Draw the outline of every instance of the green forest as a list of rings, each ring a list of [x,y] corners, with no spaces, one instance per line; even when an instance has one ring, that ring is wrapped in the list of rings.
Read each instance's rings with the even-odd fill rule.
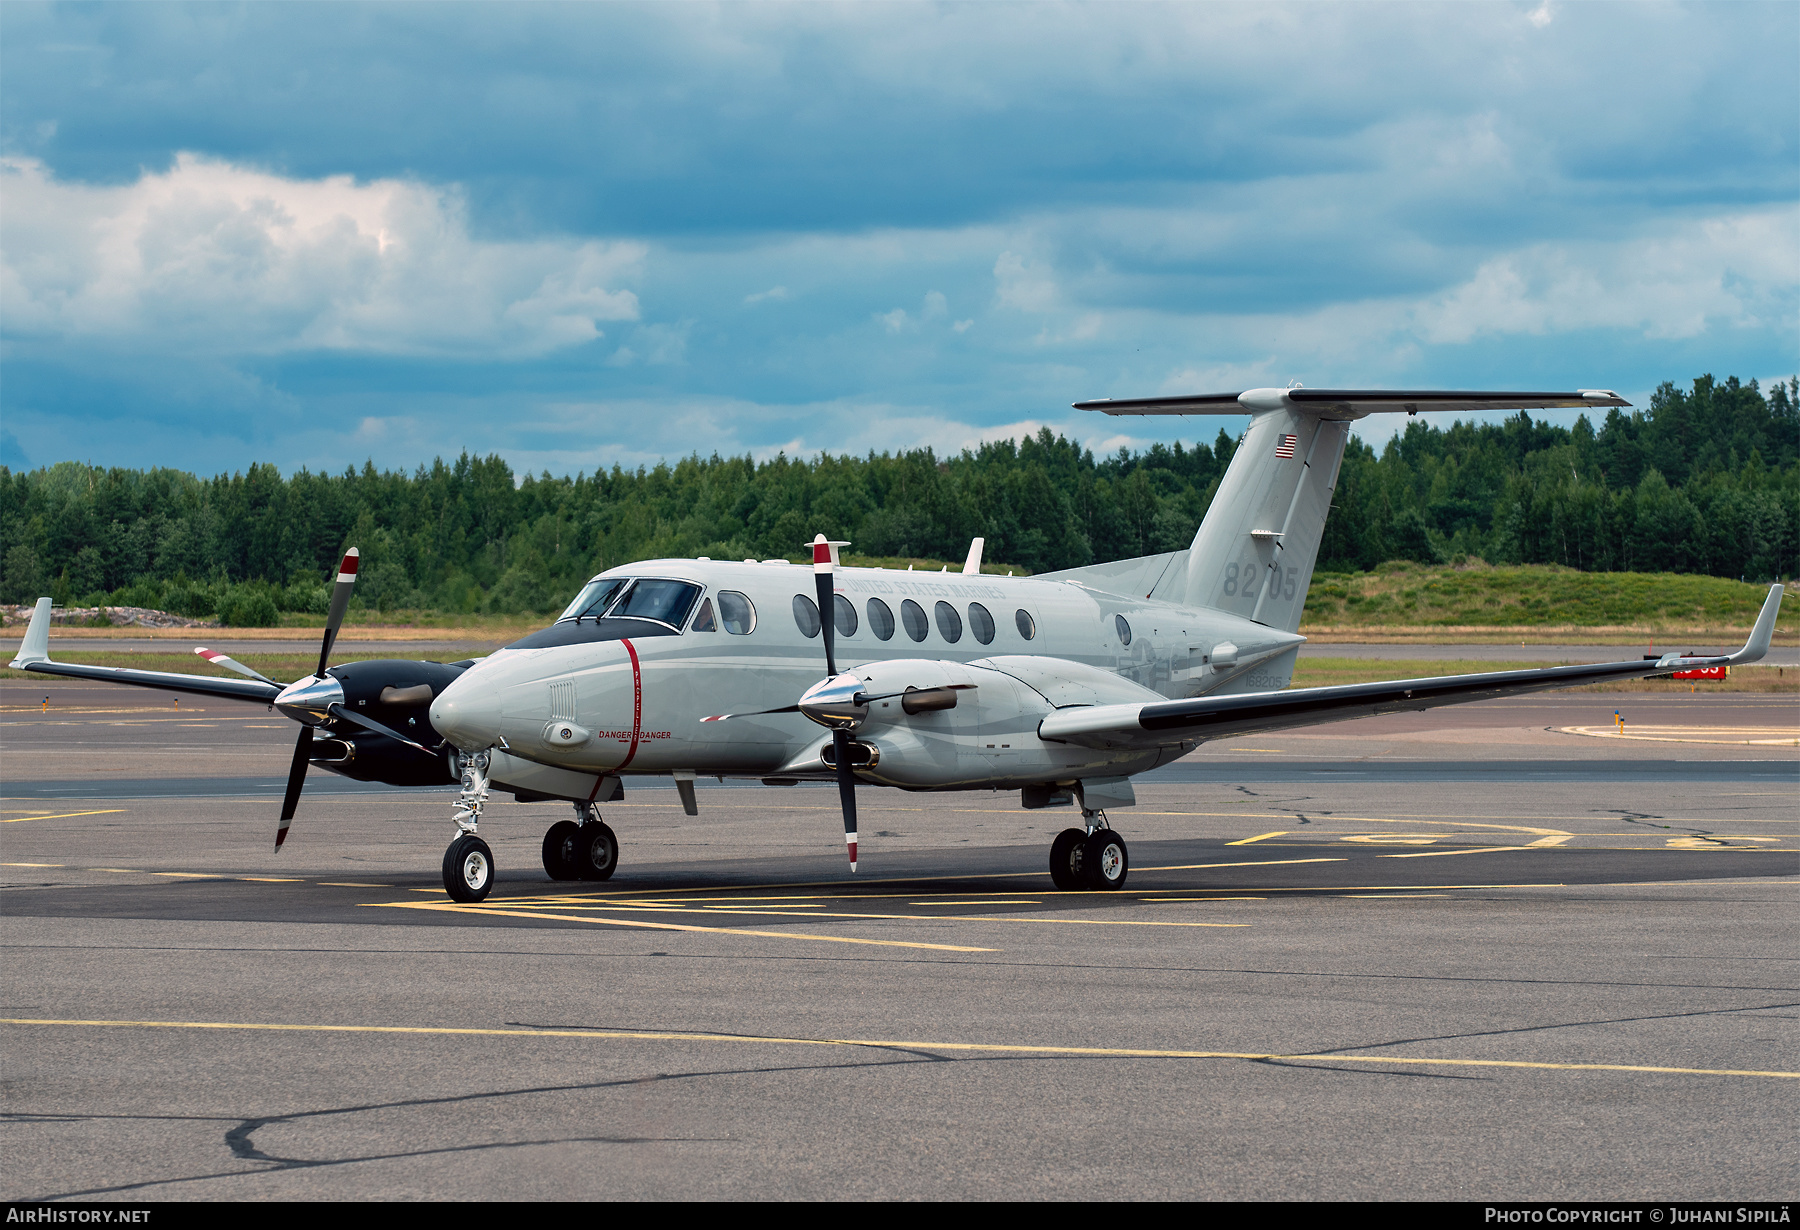
[[[519,614],[557,610],[589,575],[624,562],[657,557],[794,558],[817,531],[853,544],[848,558],[961,560],[972,535],[987,538],[987,559],[1022,572],[1039,572],[1186,547],[1235,449],[1231,437],[1099,457],[1049,430],[940,458],[930,448],[860,457],[689,457],[667,465],[573,476],[518,475],[498,456],[444,459],[410,473],[365,466],[339,474],[283,473],[271,463],[207,479],[171,469],[103,469],[69,461],[21,473],[0,466],[0,602],[27,602],[47,592],[61,604],[145,606],[242,625],[274,624],[282,611],[323,613],[336,555],[350,544],[364,552],[356,603],[368,608]],[[1411,421],[1378,452],[1353,438],[1346,454],[1319,560],[1320,571],[1360,572],[1389,561],[1557,564],[1584,571],[1684,572],[1759,581],[1793,576],[1800,561],[1800,380],[1771,386],[1700,376],[1685,390],[1664,382],[1647,407],[1559,428],[1520,412],[1496,422],[1458,422],[1446,429]]]

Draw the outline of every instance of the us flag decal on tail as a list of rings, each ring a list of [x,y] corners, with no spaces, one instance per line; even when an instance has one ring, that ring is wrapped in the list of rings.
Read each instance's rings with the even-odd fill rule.
[[[1291,458],[1295,455],[1297,436],[1293,434],[1283,434],[1275,454],[1280,458]]]

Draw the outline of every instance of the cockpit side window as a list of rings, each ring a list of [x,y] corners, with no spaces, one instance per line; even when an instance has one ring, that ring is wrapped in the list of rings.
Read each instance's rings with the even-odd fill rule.
[[[619,595],[628,582],[628,578],[601,578],[590,582],[569,605],[562,614],[561,619],[600,617]]]
[[[714,614],[712,600],[708,598],[703,600],[691,626],[689,631],[698,632],[714,632],[718,629]]]
[[[736,635],[746,635],[752,631],[757,620],[753,605],[745,595],[734,591],[720,591],[718,595],[719,611],[726,633]]]
[[[679,629],[702,592],[700,585],[672,580],[643,578],[637,580],[626,594],[607,612],[610,616],[654,620]]]

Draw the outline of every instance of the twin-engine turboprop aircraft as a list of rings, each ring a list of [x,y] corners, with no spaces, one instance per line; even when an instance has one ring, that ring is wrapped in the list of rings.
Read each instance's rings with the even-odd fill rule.
[[[1744,649],[1727,657],[1645,660],[1291,690],[1300,617],[1351,423],[1371,412],[1625,406],[1613,392],[1533,393],[1288,390],[1077,404],[1109,414],[1252,414],[1252,419],[1189,549],[1027,578],[980,575],[978,539],[961,574],[841,567],[837,543],[815,538],[811,578],[788,561],[655,560],[623,566],[595,576],[554,624],[480,660],[449,664],[392,661],[326,666],[355,574],[356,552],[345,556],[316,673],[285,688],[220,655],[207,655],[255,682],[61,664],[48,658],[49,599],[41,600],[14,667],[269,702],[303,723],[276,842],[285,836],[308,764],[396,785],[460,780],[455,836],[442,861],[445,888],[455,900],[481,901],[493,887],[494,859],[477,828],[492,788],[526,801],[568,799],[577,814],[546,832],[542,862],[552,878],[606,880],[617,866],[618,840],[598,811],[634,775],[672,775],[687,814],[696,814],[695,777],[837,781],[852,871],[857,867],[856,784],[923,790],[1019,789],[1023,806],[1078,805],[1084,821],[1054,839],[1049,868],[1058,888],[1118,889],[1129,874],[1129,852],[1106,812],[1135,802],[1130,779],[1214,739],[1539,690],[1758,660],[1767,651],[1783,591],[1772,586]]]

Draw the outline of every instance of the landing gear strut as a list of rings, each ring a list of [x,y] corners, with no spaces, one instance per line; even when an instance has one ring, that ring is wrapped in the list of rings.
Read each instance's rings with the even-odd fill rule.
[[[457,800],[454,820],[459,833],[446,850],[442,869],[445,890],[453,900],[465,903],[480,902],[490,893],[494,879],[494,864],[491,850],[477,834],[478,823],[488,795],[490,755],[486,750],[474,754],[458,754],[462,790]]]
[[[1054,885],[1064,891],[1108,891],[1120,889],[1125,883],[1129,868],[1129,854],[1124,840],[1110,828],[1103,811],[1091,809],[1082,812],[1086,827],[1065,829],[1054,841],[1050,856],[1050,871]]]
[[[602,881],[610,878],[617,866],[618,846],[616,835],[601,819],[597,806],[589,802],[575,802],[576,819],[560,821],[550,827],[545,836],[543,846],[543,865],[552,879]]]

